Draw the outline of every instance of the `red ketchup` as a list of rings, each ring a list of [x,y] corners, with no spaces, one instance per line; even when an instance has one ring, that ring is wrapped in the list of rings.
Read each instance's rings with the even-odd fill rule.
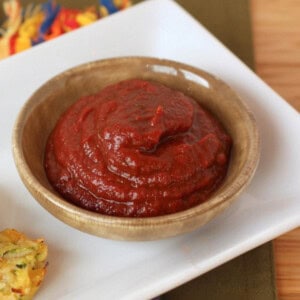
[[[194,100],[180,92],[158,83],[137,79],[131,79],[108,86],[96,94],[81,98],[62,115],[48,140],[45,155],[45,169],[50,183],[64,198],[78,206],[107,215],[131,217],[151,217],[173,213],[187,209],[205,201],[220,185],[226,174],[230,157],[231,140],[218,121]]]

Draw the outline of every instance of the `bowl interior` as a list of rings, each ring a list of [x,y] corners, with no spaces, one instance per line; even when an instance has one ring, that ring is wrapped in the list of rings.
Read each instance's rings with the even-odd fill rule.
[[[255,170],[258,159],[259,142],[257,130],[253,116],[239,98],[226,84],[203,71],[180,63],[152,58],[131,57],[104,60],[83,65],[67,71],[55,77],[42,86],[26,103],[19,115],[14,131],[13,146],[15,160],[20,174],[26,186],[38,201],[49,211],[68,224],[84,231],[101,236],[122,239],[154,239],[177,234],[192,230],[205,223],[216,214],[227,206],[237,196],[250,180]],[[180,90],[198,101],[219,119],[233,140],[231,160],[227,176],[222,185],[207,202],[191,209],[171,215],[152,218],[122,218],[105,216],[81,209],[63,200],[53,189],[47,179],[43,165],[43,161],[46,142],[50,133],[61,115],[68,107],[82,96],[92,94],[97,92],[106,86],[130,78],[141,78],[160,82],[170,87]],[[124,234],[124,227],[129,232]]]

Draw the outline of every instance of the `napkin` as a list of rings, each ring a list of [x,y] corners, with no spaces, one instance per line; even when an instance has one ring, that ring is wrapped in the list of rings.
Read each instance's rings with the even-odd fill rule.
[[[269,300],[277,299],[276,294],[276,290],[274,276],[273,254],[272,243],[267,243],[211,271],[163,295],[161,300],[218,300]]]

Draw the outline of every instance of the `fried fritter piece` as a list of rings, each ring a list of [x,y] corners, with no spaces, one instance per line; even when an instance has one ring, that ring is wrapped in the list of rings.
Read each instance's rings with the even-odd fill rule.
[[[46,270],[46,262],[48,251],[47,245],[45,244],[43,239],[32,240],[28,239],[25,235],[13,229],[6,229],[0,233],[0,300],[29,300],[33,298],[45,276]]]

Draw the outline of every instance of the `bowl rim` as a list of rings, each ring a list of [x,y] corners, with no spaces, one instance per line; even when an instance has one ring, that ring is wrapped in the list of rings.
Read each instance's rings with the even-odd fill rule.
[[[184,63],[168,59],[163,59],[154,57],[140,56],[125,56],[102,59],[85,63],[79,65],[68,69],[56,75],[45,82],[26,100],[18,114],[13,128],[12,141],[12,149],[14,161],[20,176],[23,182],[32,194],[33,191],[44,195],[45,199],[51,203],[55,208],[59,208],[73,215],[74,218],[84,216],[91,222],[99,225],[118,226],[122,226],[134,228],[142,228],[150,225],[154,227],[177,222],[189,218],[195,217],[205,213],[215,207],[219,206],[229,199],[238,197],[243,190],[247,187],[253,177],[259,161],[260,153],[260,140],[258,128],[256,121],[252,112],[238,94],[226,83],[214,75],[204,70]],[[23,129],[29,115],[33,109],[40,101],[36,102],[36,95],[43,89],[50,85],[55,81],[67,75],[71,72],[79,72],[84,69],[97,67],[116,61],[129,62],[134,59],[138,60],[153,62],[164,65],[171,65],[179,69],[185,69],[199,76],[207,78],[223,85],[232,93],[248,116],[248,122],[251,126],[251,131],[252,138],[249,143],[248,158],[242,168],[239,176],[233,180],[232,185],[235,188],[231,188],[229,194],[227,188],[216,196],[213,194],[208,200],[204,202],[185,210],[170,214],[152,217],[120,217],[107,215],[91,211],[77,206],[60,197],[52,191],[43,186],[31,171],[27,163],[22,147],[22,139]],[[37,200],[42,205],[41,201]]]

